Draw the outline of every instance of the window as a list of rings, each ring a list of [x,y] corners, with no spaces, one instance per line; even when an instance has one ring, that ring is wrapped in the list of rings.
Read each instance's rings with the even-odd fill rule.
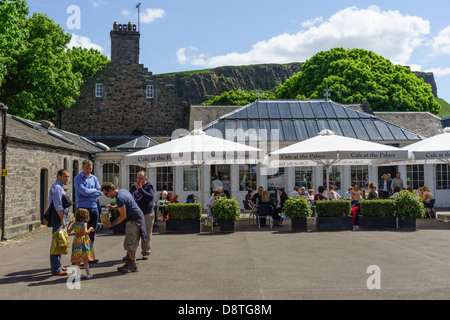
[[[103,84],[99,83],[96,83],[95,86],[95,97],[99,98],[103,97]]]
[[[198,186],[199,182],[199,175],[198,168],[196,167],[190,167],[187,166],[183,167],[183,190],[186,191],[197,191],[199,190]]]
[[[103,165],[102,169],[103,175],[103,183],[105,182],[109,182],[113,183],[116,187],[119,187],[119,167],[117,164],[113,163],[108,163]]]
[[[415,190],[419,189],[420,187],[424,186],[424,165],[407,165],[407,175],[405,188],[408,185],[412,187],[414,191]]]
[[[351,166],[351,182],[352,186],[358,185],[361,188],[367,188],[368,186],[368,166]]]
[[[239,165],[239,190],[241,191],[245,191],[249,189],[251,189],[255,191],[257,188],[257,165],[245,164],[243,165]]]
[[[133,185],[136,181],[136,179],[138,172],[143,171],[147,172],[146,168],[134,165],[130,165],[129,168],[129,186]]]
[[[313,172],[312,167],[296,167],[295,170],[295,186],[301,187],[305,187],[306,190],[311,189],[313,188],[312,179],[311,179]]]
[[[160,167],[156,168],[156,170],[157,175],[156,180],[156,191],[160,192],[165,190],[168,191],[174,191],[173,186],[173,167]]]
[[[146,98],[149,99],[153,99],[154,97],[154,86],[152,85],[147,85],[146,88]]]
[[[439,190],[446,189],[450,189],[450,166],[446,164],[437,164],[436,167],[436,189]]]
[[[335,190],[341,190],[340,170],[340,166],[331,166],[329,169],[329,181],[330,185],[333,185]],[[326,185],[326,170],[324,167],[323,172],[323,186],[325,187]],[[328,191],[328,187],[326,187],[326,188]]]

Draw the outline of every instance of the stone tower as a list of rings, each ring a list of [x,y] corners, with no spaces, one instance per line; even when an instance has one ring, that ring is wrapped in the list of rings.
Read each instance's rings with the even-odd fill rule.
[[[139,49],[140,33],[136,31],[135,25],[114,23],[113,28],[110,32],[111,42],[111,63],[109,63],[84,84],[80,87],[80,95],[74,105],[60,112],[60,127],[64,130],[92,138],[93,140],[105,142],[108,146],[115,146],[113,142],[108,143],[119,136],[122,144],[124,139],[132,140],[134,135],[146,135],[152,137],[170,137],[173,131],[180,128],[189,129],[189,104],[176,94],[174,86],[158,80],[154,78],[152,73],[139,62]]]
[[[127,24],[118,24],[115,22],[113,26],[113,30],[110,32],[111,42],[111,63],[134,64],[139,64],[139,51],[140,33],[136,31],[136,25],[132,25],[130,22]]]

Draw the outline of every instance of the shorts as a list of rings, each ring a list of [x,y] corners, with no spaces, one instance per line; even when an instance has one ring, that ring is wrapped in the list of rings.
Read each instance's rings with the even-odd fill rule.
[[[124,241],[124,249],[126,250],[130,250],[132,251],[137,249],[139,245],[141,237],[141,231],[139,227],[135,221],[128,221],[125,226],[126,232],[126,233]]]

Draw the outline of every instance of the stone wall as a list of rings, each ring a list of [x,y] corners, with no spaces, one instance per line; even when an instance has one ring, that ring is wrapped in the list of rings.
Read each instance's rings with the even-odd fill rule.
[[[170,136],[173,130],[180,128],[188,129],[189,105],[180,98],[168,87],[153,79],[152,73],[141,65],[133,64],[111,63],[81,87],[81,94],[76,103],[69,109],[62,111],[60,121],[62,129],[85,136],[133,135]],[[95,83],[103,83],[103,98],[95,98]],[[154,96],[151,100],[146,97],[146,85],[154,85]]]
[[[44,200],[44,210],[47,210],[48,193],[51,186],[56,180],[57,171],[66,165],[70,176],[69,181],[65,187],[66,192],[72,200],[73,198],[72,190],[73,184],[73,176],[72,171],[73,161],[78,161],[78,167],[77,171],[80,172],[82,161],[88,157],[88,154],[80,153],[40,146],[36,144],[29,144],[13,140],[9,140],[7,148],[7,159],[6,163],[8,170],[8,176],[6,177],[5,218],[5,237],[8,239],[15,236],[26,233],[40,227],[41,223],[40,197],[41,193],[40,183],[41,169],[45,170],[45,181],[43,190]]]

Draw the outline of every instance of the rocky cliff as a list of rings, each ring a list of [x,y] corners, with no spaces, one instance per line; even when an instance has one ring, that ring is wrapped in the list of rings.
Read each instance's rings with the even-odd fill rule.
[[[207,100],[209,96],[219,95],[226,91],[242,89],[243,90],[272,90],[294,74],[301,71],[302,63],[292,63],[288,64],[266,64],[243,66],[228,66],[211,69],[154,75],[155,78],[168,86],[173,87],[180,97],[194,105],[198,105]],[[437,97],[437,90],[435,81],[432,73],[414,72],[419,78],[423,78],[425,82],[431,85],[434,96]]]

